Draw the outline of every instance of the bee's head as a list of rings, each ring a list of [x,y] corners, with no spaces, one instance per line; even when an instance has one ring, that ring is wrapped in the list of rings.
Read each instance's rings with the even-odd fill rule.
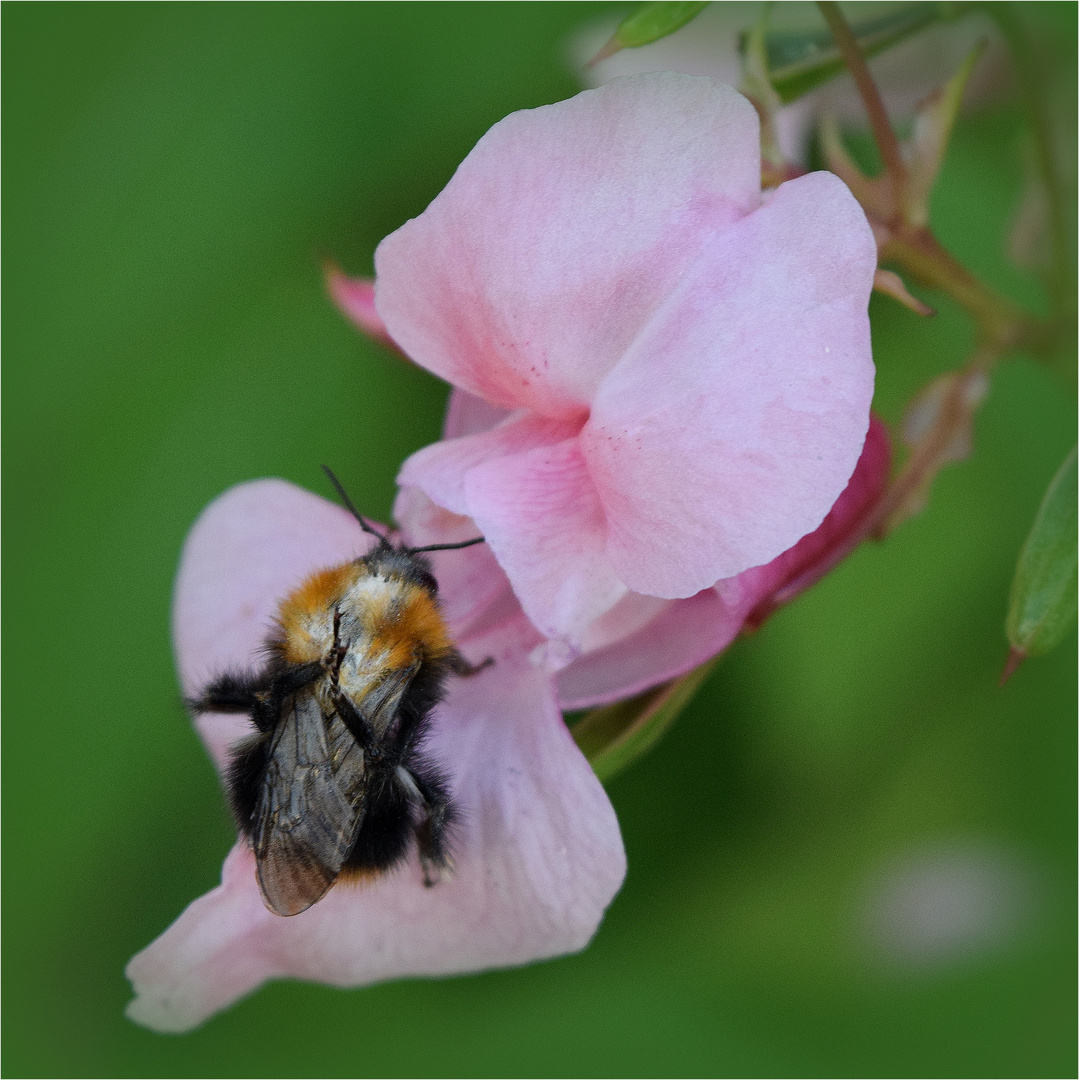
[[[433,595],[437,595],[438,587],[428,561],[421,556],[427,552],[465,548],[484,542],[484,537],[478,537],[462,542],[430,545],[411,548],[405,546],[394,547],[386,535],[374,528],[355,508],[340,482],[327,465],[322,467],[347,508],[356,519],[364,531],[376,537],[380,544],[366,557],[368,561],[377,559],[379,564],[422,586]],[[409,569],[405,570],[405,562],[400,563],[400,568],[394,564],[394,557],[408,561]]]

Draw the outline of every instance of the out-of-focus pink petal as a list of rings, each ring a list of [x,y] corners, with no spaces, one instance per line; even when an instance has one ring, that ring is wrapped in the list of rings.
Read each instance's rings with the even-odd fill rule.
[[[854,472],[865,437],[874,378],[867,310],[877,251],[863,212],[844,185],[831,173],[815,173],[783,184],[761,208],[712,238],[678,287],[602,385],[580,440],[607,518],[609,559],[617,575],[633,590],[669,598],[689,596],[721,579],[770,561],[820,524]]]
[[[132,961],[128,973],[137,990],[128,1015],[147,1026],[172,1031],[188,1029],[270,978],[292,976],[349,987],[402,976],[453,974],[518,963],[578,950],[588,943],[625,873],[625,858],[617,822],[605,792],[574,743],[555,704],[549,675],[525,661],[514,633],[503,628],[480,643],[497,660],[494,666],[471,679],[454,681],[438,713],[429,751],[448,768],[463,816],[455,849],[456,871],[452,879],[427,889],[415,860],[390,875],[363,886],[340,884],[304,914],[282,919],[266,912],[258,895],[252,856],[240,847],[227,860],[222,886],[191,905],[170,928]],[[525,642],[533,630],[521,619]]]
[[[705,79],[667,73],[619,80],[563,102],[511,115],[495,125],[480,141],[425,212],[382,241],[376,253],[376,304],[394,339],[413,360],[460,387],[506,408],[527,407],[547,416],[583,415],[599,384],[699,252],[708,236],[759,205],[758,119],[752,106],[732,89]]]
[[[278,601],[314,570],[364,555],[374,543],[346,510],[284,481],[269,478],[242,484],[224,493],[203,511],[186,540],[177,579],[173,615],[174,642],[181,684],[185,695],[197,694],[214,676],[229,670],[240,670],[259,663],[261,648],[272,628]],[[208,713],[197,720],[198,729],[220,769],[229,746],[251,730],[246,717]]]
[[[497,458],[469,470],[465,476],[464,493],[468,509],[513,584],[520,603],[537,628],[548,638],[561,639],[573,650],[580,650],[587,626],[627,595],[626,586],[613,574],[605,549],[606,534],[603,512],[575,437],[559,443]]]
[[[600,650],[615,642],[628,638],[650,623],[673,602],[671,601],[638,593],[628,592],[615,605],[588,625],[581,639],[580,646],[583,653]]]
[[[329,265],[325,272],[326,285],[332,299],[337,306],[364,334],[381,343],[397,348],[375,307],[374,298],[374,279],[348,277],[335,266]]]
[[[713,589],[709,589],[687,599],[668,602],[657,617],[627,638],[580,657],[558,674],[557,681],[560,705],[566,711],[592,707],[616,701],[683,674],[721,652],[741,631],[748,606],[725,604]]]
[[[752,611],[746,622],[751,627],[758,626],[775,609],[789,602],[831,570],[864,538],[862,526],[878,502],[888,480],[891,460],[891,449],[886,426],[873,415],[859,462],[847,486],[820,527],[768,565],[774,582],[767,598]]]
[[[508,410],[491,404],[483,399],[466,391],[454,388],[450,394],[443,426],[443,438],[449,440],[486,431],[500,423],[511,414]]]
[[[533,413],[519,412],[496,427],[476,434],[434,443],[416,452],[404,462],[397,479],[401,486],[417,486],[439,505],[460,516],[473,516],[465,491],[465,478],[471,469],[503,457],[559,443],[580,430],[580,421],[542,418]]]

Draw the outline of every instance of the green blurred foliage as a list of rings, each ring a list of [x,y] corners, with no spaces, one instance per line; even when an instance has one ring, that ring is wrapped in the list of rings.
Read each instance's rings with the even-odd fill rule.
[[[676,2],[672,0],[660,0],[660,2],[642,3],[621,22],[612,40],[619,48],[641,47],[669,35],[696,17],[708,2]],[[609,46],[605,51],[610,52]]]
[[[1077,555],[1076,452],[1074,446],[1051,482],[1021,552],[1012,586],[1006,625],[1008,639],[1013,648],[1025,656],[1040,655],[1057,645],[1076,622]]]
[[[831,31],[827,29],[806,28],[799,30],[766,30],[764,37],[769,80],[783,103],[789,103],[822,85],[844,70],[845,66]],[[957,5],[949,2],[937,3],[924,2],[901,5],[881,16],[852,22],[851,28],[866,58],[875,56],[936,22],[954,19]],[[746,42],[744,38],[740,45],[744,53]]]
[[[361,507],[386,519],[400,460],[437,436],[445,387],[355,335],[324,299],[318,262],[328,254],[352,272],[369,272],[376,241],[427,205],[483,130],[506,113],[574,93],[561,53],[566,34],[601,5],[24,4],[4,5],[7,303],[4,528],[7,592],[5,781],[7,1076],[1058,1076],[1072,1073],[1075,638],[998,690],[1002,624],[1015,557],[1050,476],[1075,440],[1074,404],[1046,370],[1020,358],[1002,366],[978,422],[976,456],[940,476],[927,511],[884,544],[865,548],[754,636],[737,643],[661,745],[610,784],[629,850],[629,876],[593,946],[583,954],[524,969],[350,991],[276,983],[186,1037],[157,1036],[125,1021],[123,964],[214,882],[233,835],[212,770],[180,707],[167,634],[171,581],[185,531],[207,501],[238,480],[276,474],[329,495],[317,463],[331,462]],[[959,256],[1019,301],[1037,301],[1037,286],[1005,262],[1001,240],[1020,185],[1019,112],[1007,109],[960,122],[933,203],[935,226]],[[908,885],[981,858],[1021,894],[996,933],[925,954],[880,930]],[[967,320],[945,302],[932,321],[875,297],[872,309],[881,414],[894,421],[916,387],[962,360],[971,339]],[[1040,12],[1074,50],[1075,6],[1061,3]]]

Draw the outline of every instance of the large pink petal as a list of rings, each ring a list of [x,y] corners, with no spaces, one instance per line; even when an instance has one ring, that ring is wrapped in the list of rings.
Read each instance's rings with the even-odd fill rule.
[[[481,643],[496,659],[495,665],[472,679],[455,681],[438,714],[429,752],[448,767],[463,817],[455,849],[456,871],[452,879],[426,889],[414,859],[395,873],[364,886],[339,885],[304,914],[284,919],[268,914],[259,899],[251,854],[238,847],[226,861],[222,886],[191,905],[165,933],[132,961],[128,971],[137,995],[128,1010],[134,1020],[160,1030],[186,1030],[270,978],[291,976],[349,987],[400,976],[452,974],[529,961],[577,950],[587,945],[624,875],[625,859],[617,822],[605,793],[573,741],[554,702],[549,676],[522,658],[533,631],[525,623],[521,642],[505,627]]]
[[[759,203],[758,121],[752,105],[728,87],[704,79],[662,72],[624,79],[555,104],[509,115],[483,137],[425,212],[382,241],[376,253],[376,304],[392,336],[412,359],[460,387],[507,408],[528,407],[548,416],[584,415],[597,387],[714,232],[754,209]]]
[[[713,237],[676,290],[601,386],[580,442],[606,514],[609,557],[616,573],[634,591],[673,598],[690,596],[718,580],[770,561],[819,525],[848,482],[865,442],[874,377],[867,310],[877,251],[863,212],[841,181],[830,173],[815,173],[782,185],[760,209]]]
[[[628,590],[614,574],[605,552],[606,530],[603,513],[581,453],[577,437],[561,442],[494,459],[470,469],[464,477],[465,504],[510,579],[522,607],[539,630],[548,638],[562,639],[571,652],[580,651],[589,625],[620,601]]]

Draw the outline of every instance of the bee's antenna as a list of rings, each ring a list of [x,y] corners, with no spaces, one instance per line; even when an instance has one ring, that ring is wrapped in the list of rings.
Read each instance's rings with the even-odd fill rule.
[[[410,554],[424,553],[432,551],[461,549],[485,542],[485,537],[478,537],[466,541],[457,543],[437,544],[419,547],[405,549]]]
[[[342,485],[330,468],[323,463],[322,468],[330,480],[346,507],[356,519],[364,531],[377,537],[383,547],[392,547],[386,536],[374,528],[356,509]]]

